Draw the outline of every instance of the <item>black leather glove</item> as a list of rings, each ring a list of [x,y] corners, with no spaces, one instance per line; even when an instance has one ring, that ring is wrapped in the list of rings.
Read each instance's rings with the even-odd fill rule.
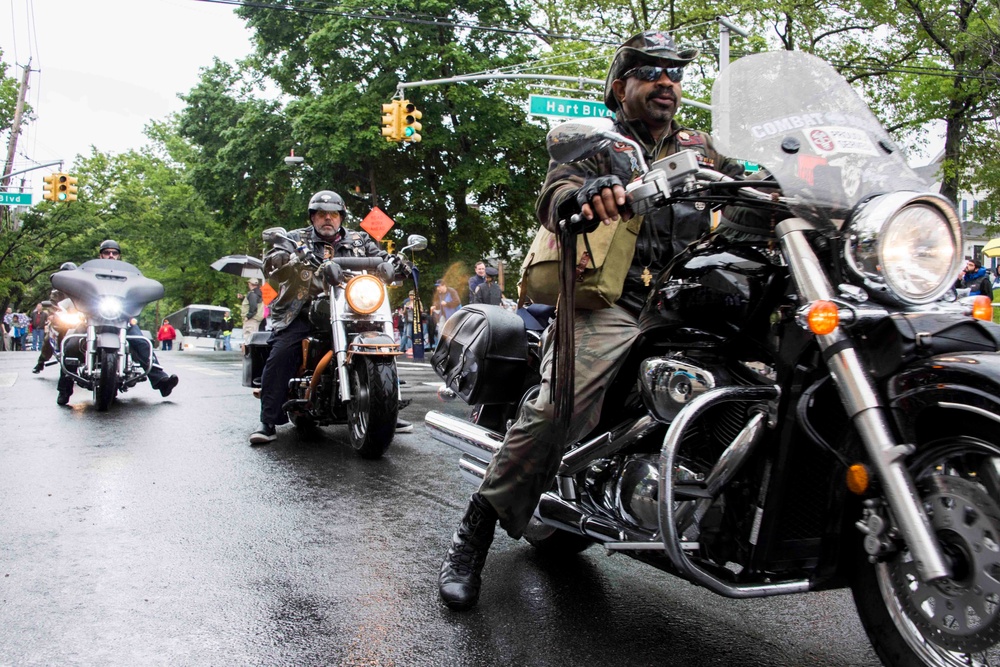
[[[576,193],[575,199],[578,205],[581,209],[585,204],[590,204],[592,199],[599,194],[604,189],[609,189],[614,187],[615,185],[622,186],[622,182],[615,174],[587,179],[582,186]]]
[[[291,257],[290,253],[283,250],[269,252],[265,259],[265,271],[268,275],[280,269],[289,263]]]
[[[328,260],[323,262],[318,272],[328,285],[338,285],[342,281],[343,275],[343,271],[339,264],[333,261]]]
[[[396,267],[393,262],[389,261],[381,263],[376,269],[374,274],[387,284],[390,284],[394,281],[396,273]]]

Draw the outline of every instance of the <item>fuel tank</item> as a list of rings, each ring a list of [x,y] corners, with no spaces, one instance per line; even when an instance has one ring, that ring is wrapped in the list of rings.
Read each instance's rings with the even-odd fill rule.
[[[785,270],[771,261],[767,255],[753,247],[719,241],[694,246],[678,256],[660,276],[644,307],[642,317],[643,327],[673,326],[697,330],[725,339],[738,334],[762,337],[767,332],[771,308],[764,302],[768,286],[785,274]]]

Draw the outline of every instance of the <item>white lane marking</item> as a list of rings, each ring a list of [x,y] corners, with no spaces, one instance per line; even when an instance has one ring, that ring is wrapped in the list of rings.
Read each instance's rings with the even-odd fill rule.
[[[0,387],[12,387],[15,383],[19,374],[15,372],[8,372],[6,373],[0,373]]]

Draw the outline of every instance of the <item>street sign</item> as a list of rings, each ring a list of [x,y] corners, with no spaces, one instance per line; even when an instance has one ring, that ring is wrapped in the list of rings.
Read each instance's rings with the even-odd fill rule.
[[[32,202],[32,198],[31,193],[12,193],[0,192],[0,205],[9,206],[30,206]]]
[[[743,160],[742,161],[745,169],[745,173],[752,173],[760,171],[760,164],[751,161]]]
[[[394,221],[378,207],[374,207],[371,211],[360,224],[361,228],[374,238],[377,242],[381,242],[386,233],[394,226]]]
[[[613,118],[614,114],[601,102],[568,98],[533,95],[529,95],[529,114],[571,118]]]

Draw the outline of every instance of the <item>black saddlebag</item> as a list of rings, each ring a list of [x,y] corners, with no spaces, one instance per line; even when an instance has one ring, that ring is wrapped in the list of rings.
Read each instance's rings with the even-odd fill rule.
[[[260,388],[263,369],[269,354],[269,343],[271,336],[271,331],[257,331],[252,334],[249,339],[244,342],[243,359],[243,371],[242,386]]]
[[[898,313],[879,321],[865,337],[872,343],[865,347],[869,367],[877,378],[889,376],[911,362],[941,354],[964,352],[1000,352],[1000,325],[966,317],[958,317],[949,313]]]
[[[431,362],[436,373],[468,404],[486,404],[516,402],[520,399],[527,369],[527,342],[524,323],[520,317],[498,306],[486,305],[470,305],[462,308],[447,320]]]

